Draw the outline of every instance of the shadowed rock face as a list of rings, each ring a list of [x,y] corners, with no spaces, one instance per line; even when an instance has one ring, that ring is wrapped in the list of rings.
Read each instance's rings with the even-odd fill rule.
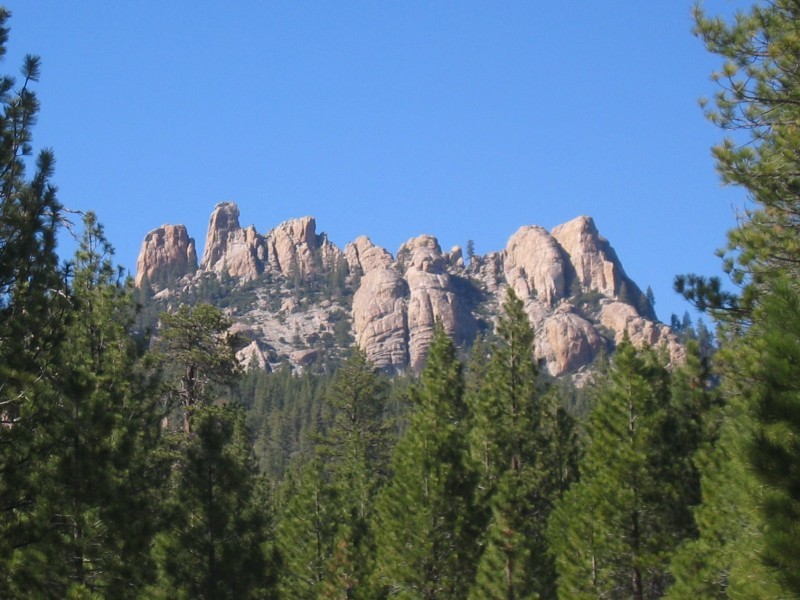
[[[554,376],[577,372],[591,363],[601,351],[608,351],[626,335],[636,344],[665,345],[675,363],[683,359],[683,349],[668,327],[655,321],[650,307],[640,290],[626,275],[611,245],[599,234],[591,217],[582,216],[548,231],[538,226],[524,226],[511,236],[504,250],[473,258],[466,266],[460,248],[444,254],[436,238],[427,234],[412,238],[399,248],[396,258],[363,235],[340,251],[324,234],[317,234],[313,217],[288,220],[262,236],[252,227],[240,227],[238,206],[227,201],[216,206],[210,220],[204,253],[195,280],[221,271],[246,282],[267,273],[277,276],[265,279],[265,295],[279,302],[233,316],[247,320],[254,333],[248,346],[241,351],[242,359],[257,368],[267,368],[281,355],[300,368],[320,356],[313,339],[335,329],[332,319],[342,309],[350,310],[351,334],[375,366],[388,371],[421,370],[437,323],[459,343],[470,343],[479,329],[492,329],[510,286],[523,301],[535,333],[535,355]],[[137,286],[146,277],[152,279],[168,274],[176,278],[193,272],[196,259],[194,244],[183,226],[164,226],[150,233],[144,241],[138,263]],[[317,300],[321,306],[312,306],[287,292],[283,283],[299,277],[305,280],[327,276],[346,265],[346,283],[352,294],[352,304],[332,306],[330,300]],[[270,343],[300,336],[300,348],[283,345],[278,352]]]
[[[167,277],[176,279],[194,271],[197,266],[197,257],[194,240],[188,236],[185,226],[181,225],[164,225],[146,234],[137,263],[137,272],[134,285],[140,286],[145,279],[152,281],[160,281]]]

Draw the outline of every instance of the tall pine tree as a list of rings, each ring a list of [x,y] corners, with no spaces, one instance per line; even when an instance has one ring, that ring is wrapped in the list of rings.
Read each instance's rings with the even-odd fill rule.
[[[173,598],[255,598],[270,594],[273,587],[271,537],[268,508],[257,493],[258,475],[242,408],[236,404],[222,402],[224,392],[239,371],[228,330],[229,322],[218,308],[202,304],[191,308],[183,306],[173,314],[164,316],[162,359],[172,368],[166,371],[178,380],[167,387],[170,394],[179,399],[183,424],[182,431],[174,435],[172,475],[165,499],[166,511],[165,528],[158,534],[154,548],[154,556],[158,570],[158,581],[148,592],[152,597]]]
[[[377,504],[376,531],[380,532],[376,576],[391,597],[436,598],[465,598],[473,579],[478,549],[476,541],[480,523],[474,504],[476,473],[471,467],[468,452],[468,424],[461,365],[452,342],[438,325],[428,355],[419,386],[412,389],[413,413],[406,433],[395,448],[392,464],[393,477],[381,492]]]
[[[471,400],[473,414],[471,440],[473,459],[477,462],[480,475],[478,498],[488,518],[476,579],[470,593],[471,598],[522,598],[535,596],[554,597],[555,569],[547,549],[545,535],[547,520],[554,501],[560,493],[560,476],[554,435],[557,411],[551,403],[554,396],[542,393],[537,384],[537,370],[533,355],[533,333],[522,302],[509,287],[503,315],[497,326],[498,344],[494,345],[487,369],[485,383]]]
[[[679,278],[675,286],[702,309],[709,310],[721,327],[724,342],[720,362],[727,405],[717,447],[707,453],[709,460],[704,471],[703,507],[697,512],[701,538],[692,547],[692,561],[702,566],[702,577],[696,577],[686,568],[676,584],[691,589],[713,589],[715,597],[756,595],[759,588],[774,594],[798,594],[794,545],[784,545],[784,532],[795,529],[799,517],[790,506],[798,485],[780,471],[800,458],[794,435],[796,410],[791,390],[793,375],[774,350],[781,347],[788,354],[794,329],[791,303],[799,273],[797,258],[800,248],[800,133],[797,128],[800,77],[800,5],[790,0],[759,2],[730,21],[710,17],[698,8],[696,32],[709,51],[722,57],[723,67],[713,76],[720,87],[706,115],[724,130],[737,132],[713,149],[717,167],[724,182],[745,188],[752,203],[736,228],[729,232],[723,267],[740,289],[738,295],[723,290],[719,279],[691,275]],[[728,473],[732,478],[717,487],[715,471]],[[758,361],[768,361],[775,369],[765,374]],[[784,318],[786,330],[779,333],[775,324]],[[776,580],[784,591],[774,593]],[[759,556],[763,565],[753,564]]]
[[[0,572],[0,596],[12,597],[26,594],[36,583],[46,559],[36,550],[48,533],[40,499],[42,489],[49,481],[47,462],[54,446],[49,429],[58,406],[57,384],[53,371],[64,336],[65,325],[71,305],[66,289],[65,274],[58,264],[56,237],[63,214],[51,181],[54,164],[53,153],[47,149],[39,153],[32,178],[27,179],[26,171],[32,152],[32,131],[40,106],[31,85],[39,79],[40,63],[38,58],[27,55],[23,65],[21,86],[10,76],[0,77]],[[7,52],[9,11],[0,7],[0,58]]]
[[[48,435],[58,450],[41,463],[47,478],[36,499],[47,534],[43,542],[30,547],[48,563],[38,579],[43,590],[61,596],[82,591],[123,598],[133,596],[150,576],[148,554],[155,523],[155,486],[161,483],[151,455],[158,448],[160,415],[155,387],[144,373],[131,332],[136,314],[129,283],[124,282],[112,263],[113,252],[92,212],[84,217],[84,233],[74,261],[74,273],[70,287],[73,309],[61,350],[53,367],[53,379],[58,388],[58,403],[48,424]]]
[[[585,456],[580,466],[581,480],[571,487],[551,519],[550,537],[557,560],[559,575],[559,596],[580,598],[601,597],[627,597],[636,600],[658,597],[665,565],[659,563],[660,540],[657,533],[661,511],[651,503],[662,482],[652,480],[649,461],[655,424],[653,416],[666,401],[663,369],[644,358],[630,343],[623,343],[617,350],[609,380],[604,386],[590,417],[588,443]]]

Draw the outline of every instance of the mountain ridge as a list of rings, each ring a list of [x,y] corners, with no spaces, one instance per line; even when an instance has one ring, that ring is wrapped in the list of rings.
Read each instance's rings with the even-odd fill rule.
[[[363,235],[340,249],[317,230],[314,217],[291,218],[261,235],[254,226],[240,227],[238,206],[232,202],[217,203],[210,218],[203,255],[198,263],[194,241],[182,225],[165,225],[146,234],[137,263],[136,285],[163,308],[215,292],[214,301],[223,304],[248,344],[240,352],[241,361],[257,368],[274,368],[285,361],[301,369],[342,350],[341,346],[356,343],[377,367],[392,372],[421,369],[437,322],[460,344],[468,345],[479,335],[491,333],[508,286],[522,299],[536,335],[535,354],[553,377],[584,372],[600,354],[609,353],[626,334],[636,344],[665,345],[673,363],[683,360],[683,348],[668,327],[658,322],[647,298],[625,272],[611,244],[601,236],[591,217],[580,216],[549,231],[537,225],[525,225],[512,235],[503,250],[465,257],[459,245],[445,253],[434,236],[423,233],[402,244],[394,256]]]

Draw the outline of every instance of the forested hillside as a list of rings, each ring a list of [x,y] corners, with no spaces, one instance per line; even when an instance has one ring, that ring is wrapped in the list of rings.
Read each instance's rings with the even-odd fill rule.
[[[469,347],[457,344],[441,319],[431,327],[425,360],[402,375],[374,364],[345,331],[327,341],[338,351],[303,368],[244,368],[235,353],[245,345],[211,287],[188,286],[191,300],[154,303],[123,276],[95,213],[82,214],[82,227],[57,198],[52,151],[32,155],[40,61],[26,57],[21,78],[0,79],[0,547],[0,598],[504,598],[800,598],[800,392],[797,371],[800,360],[800,179],[800,4],[775,0],[727,22],[696,11],[697,34],[724,62],[715,78],[721,90],[707,107],[710,120],[733,134],[713,150],[723,181],[747,189],[753,203],[723,251],[723,269],[734,285],[699,275],[678,276],[675,288],[713,318],[718,328],[716,345],[705,326],[673,316],[671,333],[686,351],[684,361],[671,361],[668,347],[636,344],[622,331],[577,387],[544,371],[537,357],[530,297],[519,297],[521,284],[504,286],[495,318]],[[328,308],[348,295],[341,279],[292,281],[295,303],[328,293]],[[56,239],[67,230],[78,237],[78,249],[70,260],[58,255]],[[0,10],[0,55],[7,43],[9,12]],[[380,271],[391,269],[375,251]]]

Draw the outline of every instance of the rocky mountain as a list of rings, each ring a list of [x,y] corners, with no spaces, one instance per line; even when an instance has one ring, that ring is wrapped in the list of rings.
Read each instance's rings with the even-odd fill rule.
[[[290,220],[261,235],[253,226],[241,227],[236,203],[219,203],[211,214],[203,256],[198,265],[195,245],[183,225],[165,225],[146,234],[139,257],[136,283],[157,313],[181,302],[210,301],[227,309],[243,342],[239,358],[251,367],[269,369],[286,362],[301,368],[326,360],[355,342],[379,368],[389,371],[419,370],[424,362],[437,320],[459,344],[468,345],[480,334],[491,334],[509,285],[522,298],[536,334],[535,354],[553,376],[585,372],[601,352],[610,352],[626,333],[635,344],[664,345],[673,361],[682,361],[684,350],[668,327],[656,321],[652,308],[638,286],[628,278],[610,243],[601,236],[591,218],[583,215],[550,231],[538,226],[524,226],[511,236],[504,250],[465,259],[459,246],[445,253],[434,236],[423,235],[407,240],[394,256],[362,235],[341,250],[320,233],[312,216]]]

